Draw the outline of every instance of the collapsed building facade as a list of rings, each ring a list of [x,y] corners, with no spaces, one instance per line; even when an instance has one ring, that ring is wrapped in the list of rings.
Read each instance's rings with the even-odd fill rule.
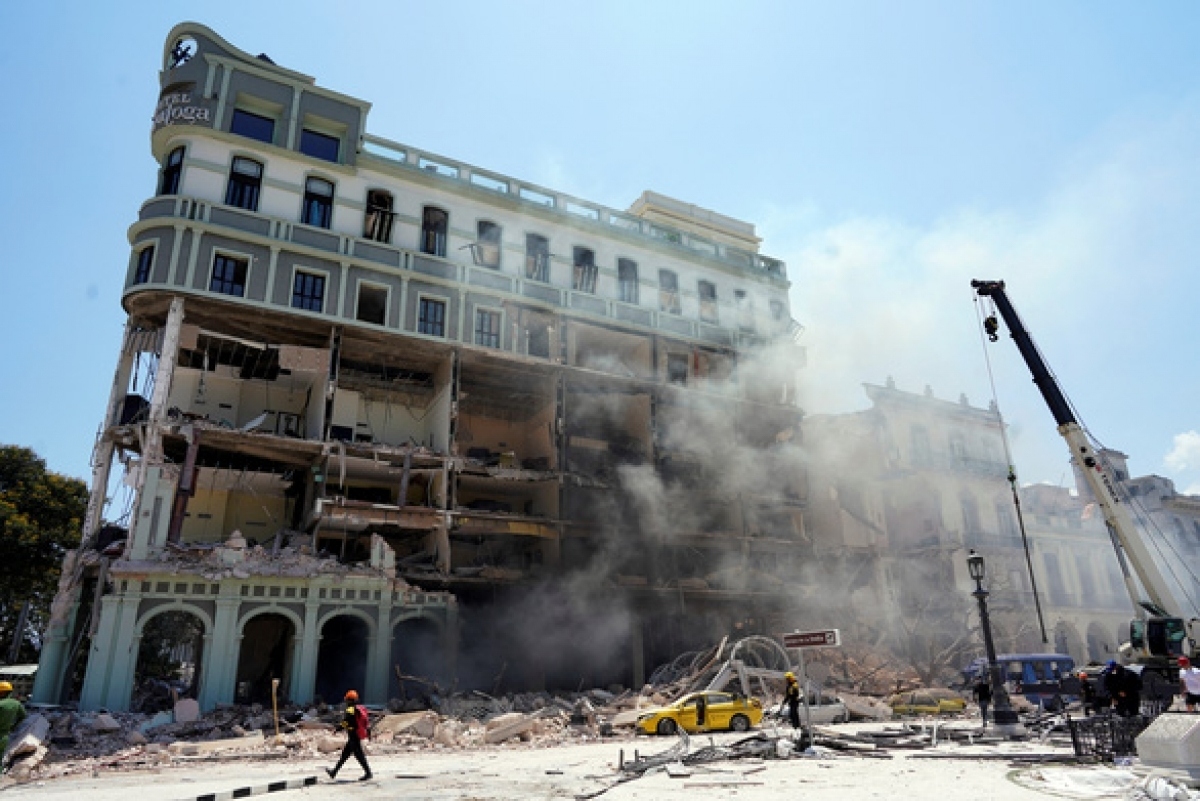
[[[159,182],[129,231],[131,250],[122,301],[128,320],[99,441],[82,546],[68,556],[43,649],[33,700],[126,710],[153,655],[144,641],[153,632],[190,630],[177,655],[190,666],[186,689],[203,707],[280,697],[303,703],[356,685],[370,703],[383,703],[415,675],[447,687],[537,688],[594,683],[640,684],[654,665],[733,630],[774,632],[790,609],[784,582],[805,550],[805,475],[797,460],[801,412],[795,404],[795,347],[784,264],[759,254],[755,226],[647,191],[624,212],[365,133],[369,103],[316,86],[314,79],[238,50],[206,27],[185,22],[167,36],[151,138]],[[128,518],[106,520],[106,499],[118,478],[131,494]]]

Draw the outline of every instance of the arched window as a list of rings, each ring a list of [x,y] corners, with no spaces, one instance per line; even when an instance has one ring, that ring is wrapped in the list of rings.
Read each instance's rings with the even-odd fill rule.
[[[331,224],[334,192],[334,184],[326,180],[315,177],[308,177],[305,183],[305,191],[302,208],[301,223],[322,228],[329,228]]]
[[[638,275],[636,262],[625,258],[619,258],[618,264],[619,298],[623,302],[636,304],[638,300]]]
[[[178,194],[180,184],[185,148],[181,146],[171,151],[164,163],[161,173],[158,195],[171,195]]]
[[[676,314],[681,314],[681,305],[678,287],[678,281],[676,273],[670,270],[660,269],[659,274],[660,295],[659,300],[660,311]]]
[[[390,243],[391,231],[394,218],[393,205],[393,198],[390,193],[380,190],[368,190],[366,212],[364,223],[364,238],[383,243]]]
[[[490,221],[480,220],[477,224],[477,241],[472,249],[476,264],[492,268],[499,268],[501,255],[501,242],[502,230],[500,226]]]
[[[422,231],[420,247],[421,252],[440,257],[445,257],[447,241],[448,225],[448,214],[444,210],[430,206],[426,206],[423,211],[422,222]]]
[[[573,250],[573,281],[572,288],[577,291],[589,293],[595,293],[597,270],[595,263],[594,251],[586,247],[576,246]]]
[[[549,282],[549,260],[550,256],[548,239],[538,234],[526,234],[526,278],[544,282]]]
[[[234,157],[230,171],[225,199],[225,204],[252,211],[257,211],[263,171],[263,165],[253,160],[241,157]]]

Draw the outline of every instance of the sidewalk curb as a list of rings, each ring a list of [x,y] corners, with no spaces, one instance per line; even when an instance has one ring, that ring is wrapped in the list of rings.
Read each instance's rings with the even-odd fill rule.
[[[235,789],[189,797],[179,801],[222,801],[244,798],[263,794],[303,788],[316,785],[318,781],[317,776],[307,776],[298,778],[282,780],[256,785],[241,787]]]

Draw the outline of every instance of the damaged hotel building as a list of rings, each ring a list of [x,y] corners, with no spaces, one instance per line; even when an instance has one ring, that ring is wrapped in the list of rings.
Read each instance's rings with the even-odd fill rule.
[[[204,26],[178,25],[166,40],[151,139],[158,184],[129,231],[131,249],[122,299],[128,317],[95,459],[82,547],[68,555],[44,644],[33,700],[119,710],[134,706],[154,653],[147,640],[168,631],[189,669],[183,690],[207,709],[222,703],[269,701],[273,683],[281,699],[304,703],[357,686],[369,703],[385,703],[416,675],[447,688],[529,689],[641,683],[655,665],[735,631],[775,633],[792,612],[784,588],[807,549],[794,364],[799,361],[783,263],[759,254],[755,226],[647,191],[623,212],[365,133],[369,103],[316,86],[314,79],[236,49]],[[123,485],[133,499],[127,516],[104,520],[108,492]]]

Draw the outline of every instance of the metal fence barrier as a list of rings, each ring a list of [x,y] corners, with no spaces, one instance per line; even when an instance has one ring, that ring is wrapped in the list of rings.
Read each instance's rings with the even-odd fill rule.
[[[1089,717],[1081,718],[1067,717],[1073,749],[1077,757],[1112,762],[1117,757],[1136,755],[1135,739],[1155,718],[1142,715],[1124,717],[1109,713]]]

